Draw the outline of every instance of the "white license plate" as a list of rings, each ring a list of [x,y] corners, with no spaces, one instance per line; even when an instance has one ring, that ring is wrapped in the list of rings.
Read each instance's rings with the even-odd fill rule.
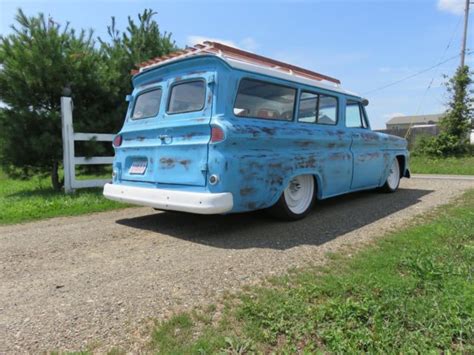
[[[134,161],[131,166],[129,170],[129,174],[139,174],[143,175],[145,173],[147,166],[147,161]]]

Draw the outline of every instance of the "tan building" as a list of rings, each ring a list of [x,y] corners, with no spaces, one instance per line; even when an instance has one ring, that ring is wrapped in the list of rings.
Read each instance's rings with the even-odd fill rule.
[[[437,125],[444,114],[430,114],[428,115],[406,116],[399,116],[391,118],[390,120],[386,122],[386,129],[407,129],[411,126],[422,126]]]

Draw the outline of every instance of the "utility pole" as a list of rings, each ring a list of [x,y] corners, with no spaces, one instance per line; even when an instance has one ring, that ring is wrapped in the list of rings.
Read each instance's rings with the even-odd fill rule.
[[[464,68],[465,63],[466,45],[467,38],[468,22],[469,12],[470,0],[466,0],[465,6],[464,21],[464,28],[462,44],[461,55],[461,61],[460,66]]]

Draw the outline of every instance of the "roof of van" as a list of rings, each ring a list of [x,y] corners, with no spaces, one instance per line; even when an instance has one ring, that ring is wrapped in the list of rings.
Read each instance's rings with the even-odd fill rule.
[[[321,88],[355,96],[360,96],[342,88],[338,79],[306,69],[249,52],[216,42],[205,41],[201,44],[196,45],[180,51],[173,52],[165,56],[157,57],[139,64],[137,70],[133,70],[131,74],[137,74],[172,63],[194,57],[206,55],[216,56],[225,62],[231,67],[247,71],[266,75]]]

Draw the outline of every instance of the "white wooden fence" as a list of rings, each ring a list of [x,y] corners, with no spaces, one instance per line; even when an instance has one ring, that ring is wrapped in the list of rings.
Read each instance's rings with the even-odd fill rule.
[[[114,138],[115,134],[81,133],[75,133],[73,126],[73,103],[71,97],[61,97],[61,109],[62,129],[63,151],[64,177],[64,187],[66,193],[72,193],[76,188],[101,187],[112,179],[77,180],[75,174],[75,165],[91,165],[112,164],[114,157],[75,157],[74,141],[87,141],[91,140],[112,142]]]

